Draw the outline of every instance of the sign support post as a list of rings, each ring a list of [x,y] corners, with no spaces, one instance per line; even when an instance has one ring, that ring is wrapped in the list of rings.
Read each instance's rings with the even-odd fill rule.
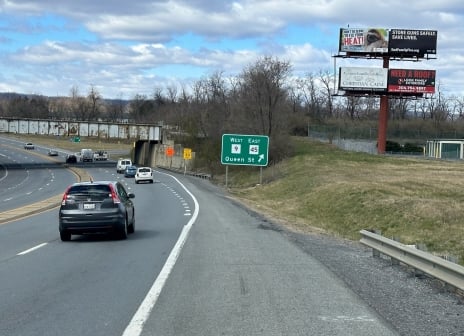
[[[378,154],[385,154],[386,148],[387,129],[388,117],[388,109],[389,103],[388,96],[385,94],[380,97],[379,123],[377,149]],[[389,57],[384,55],[383,62],[383,67],[388,69],[389,65]]]

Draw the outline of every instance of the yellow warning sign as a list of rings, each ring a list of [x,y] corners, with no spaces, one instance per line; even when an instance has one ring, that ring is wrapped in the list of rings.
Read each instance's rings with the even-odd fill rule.
[[[183,158],[186,160],[190,160],[192,157],[192,150],[189,148],[184,148],[183,153]]]

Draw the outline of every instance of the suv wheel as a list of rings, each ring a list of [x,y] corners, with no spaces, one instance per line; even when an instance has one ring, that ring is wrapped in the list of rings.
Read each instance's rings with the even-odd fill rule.
[[[70,241],[71,239],[71,234],[69,232],[65,231],[60,231],[60,237],[62,241]]]
[[[126,215],[124,220],[124,224],[122,228],[120,229],[119,236],[121,240],[127,239],[128,233],[128,224],[127,215]]]
[[[132,221],[128,228],[128,233],[134,233],[135,231],[135,215],[134,213],[132,220]]]

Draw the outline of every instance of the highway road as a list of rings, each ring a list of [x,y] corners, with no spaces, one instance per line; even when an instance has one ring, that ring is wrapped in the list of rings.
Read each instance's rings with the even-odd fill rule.
[[[403,270],[371,257],[370,251],[357,245],[323,236],[294,233],[237,203],[223,190],[202,179],[156,170],[154,184],[139,184],[116,173],[113,166],[88,167],[87,172],[95,179],[120,179],[135,194],[136,222],[135,233],[126,240],[116,240],[108,236],[73,236],[72,242],[61,242],[58,231],[57,208],[52,209],[0,225],[0,336],[19,335],[121,335],[125,336],[148,335],[331,335],[457,335],[464,330],[463,306],[455,296],[435,289],[430,283],[410,276]],[[56,173],[52,182],[46,179],[47,173],[36,168],[29,178],[50,184],[49,189],[62,193],[73,173]],[[32,193],[29,200],[39,201],[45,193]],[[20,187],[12,189],[12,196],[27,190]],[[0,184],[11,183],[9,174]]]
[[[66,184],[76,181],[77,178],[73,172],[67,169],[63,169],[61,164],[65,160],[63,152],[61,157],[47,157],[47,149],[43,148],[38,148],[34,150],[27,150],[23,149],[23,143],[15,140],[0,137],[0,211],[17,208],[35,201],[39,199],[62,193],[64,184],[55,182],[55,180],[62,181]]]

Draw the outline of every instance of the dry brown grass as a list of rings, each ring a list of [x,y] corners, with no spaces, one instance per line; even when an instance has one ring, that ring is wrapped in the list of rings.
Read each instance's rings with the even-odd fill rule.
[[[432,251],[442,254],[453,254],[464,262],[464,230],[462,218],[464,211],[464,163],[460,161],[445,161],[420,158],[394,157],[345,152],[328,145],[298,138],[299,154],[276,167],[267,168],[263,175],[266,182],[262,186],[251,187],[256,179],[256,170],[249,168],[252,175],[230,178],[236,185],[231,185],[230,192],[242,201],[298,230],[309,231],[317,230],[350,239],[359,239],[359,230],[364,229],[380,229],[385,236],[398,238],[406,244],[424,244]]]

